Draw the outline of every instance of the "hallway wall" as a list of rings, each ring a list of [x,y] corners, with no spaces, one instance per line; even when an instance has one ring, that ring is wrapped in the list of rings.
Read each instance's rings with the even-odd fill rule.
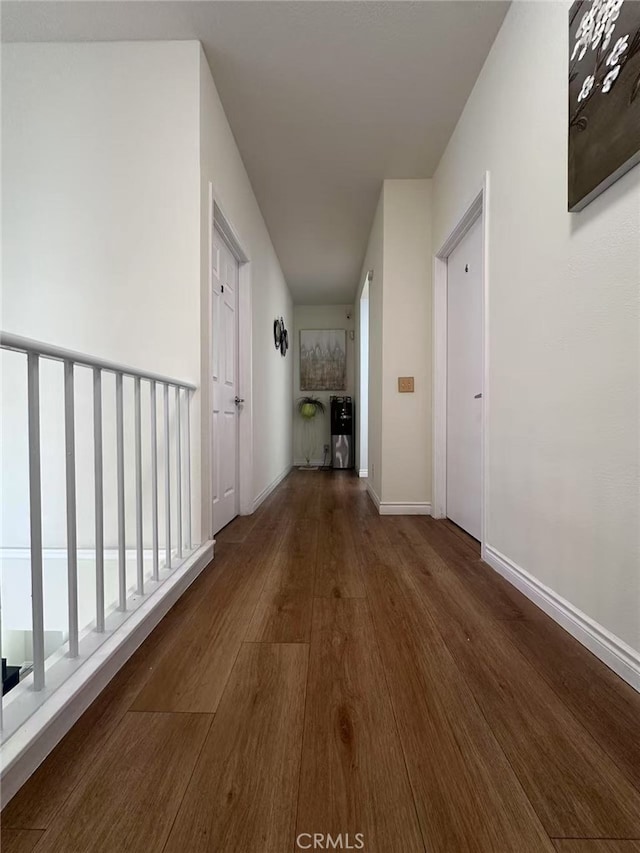
[[[640,281],[640,169],[636,167],[578,214],[567,214],[567,3],[513,3],[436,173],[434,181],[434,249],[438,249],[481,186],[485,169],[490,171],[489,307],[490,333],[488,544],[634,649],[640,651],[640,545],[639,541],[640,329],[638,302]]]
[[[431,180],[384,180],[384,269],[383,304],[382,445],[382,480],[380,497],[383,504],[411,506],[417,513],[429,511],[431,497],[431,374],[432,354],[431,317],[432,283],[431,222]],[[414,393],[399,393],[398,378],[402,376],[414,376]]]
[[[209,218],[209,186],[211,182],[218,203],[234,229],[250,261],[252,289],[251,320],[251,355],[253,374],[250,398],[253,412],[253,500],[258,499],[289,470],[292,462],[292,422],[291,418],[293,357],[290,351],[284,359],[275,349],[273,342],[273,320],[282,315],[289,330],[293,327],[293,308],[291,296],[217,91],[204,53],[198,42],[192,42],[199,68],[200,118],[201,207],[200,232],[202,305],[206,305],[206,296],[209,285],[209,253],[208,240]],[[209,447],[203,443],[203,506],[208,506],[210,498]],[[207,376],[208,330],[206,313],[203,307],[203,357],[202,374]],[[204,410],[208,405],[208,384],[202,388]],[[249,389],[240,388],[240,397],[249,398]]]
[[[368,486],[374,500],[387,513],[406,511],[425,514],[430,511],[431,489],[431,315],[432,281],[431,228],[431,181],[426,179],[384,180],[355,302],[359,303],[367,271],[373,268],[374,276],[370,288],[370,361],[369,469]],[[398,378],[402,376],[414,376],[415,393],[399,393]],[[357,384],[360,375],[358,363]]]
[[[317,414],[312,424],[315,446],[315,450],[312,461],[316,464],[323,463],[323,444],[330,444],[330,397],[346,395],[355,397],[355,340],[351,339],[349,333],[355,329],[355,310],[353,305],[299,305],[294,308],[294,317],[293,330],[289,331],[291,351],[293,358],[293,451],[295,464],[305,464],[303,423],[297,411],[296,402],[300,397],[309,395],[320,398],[327,406],[325,415]],[[347,382],[345,391],[301,391],[299,366],[300,356],[300,333],[301,329],[347,329],[346,339],[347,351]],[[331,461],[330,452],[326,463]],[[351,319],[346,319],[349,312]],[[356,418],[360,417],[356,411]]]

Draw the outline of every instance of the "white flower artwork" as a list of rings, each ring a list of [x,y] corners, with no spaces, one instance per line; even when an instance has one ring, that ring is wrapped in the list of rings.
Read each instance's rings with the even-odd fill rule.
[[[334,391],[346,389],[346,330],[300,330],[300,391]]]
[[[611,40],[624,0],[593,0],[592,4],[583,16],[576,32],[576,41],[571,58],[581,60],[583,59],[589,47],[594,51],[601,47],[605,51]]]
[[[593,75],[589,75],[584,81],[582,88],[578,96],[578,101],[581,101],[588,97],[593,87],[595,79]]]
[[[613,48],[606,60],[606,66],[613,66],[617,64],[621,56],[626,50],[628,46],[629,33],[623,37],[619,38]]]
[[[569,210],[578,211],[640,160],[640,2],[636,0],[577,0],[570,6],[569,19]]]
[[[612,86],[619,74],[621,66],[618,65],[608,73],[605,77],[603,81],[602,88],[602,93],[605,94],[610,91]]]

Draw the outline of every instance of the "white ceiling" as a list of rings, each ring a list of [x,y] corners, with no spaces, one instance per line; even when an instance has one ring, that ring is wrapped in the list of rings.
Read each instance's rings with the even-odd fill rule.
[[[448,0],[441,2],[329,2],[312,0],[240,2],[195,2],[180,0],[34,2],[3,2],[2,7],[3,41],[32,41],[198,39],[202,42],[223,103],[296,304],[347,303],[353,299],[382,180],[386,178],[431,177],[505,15],[508,2]]]

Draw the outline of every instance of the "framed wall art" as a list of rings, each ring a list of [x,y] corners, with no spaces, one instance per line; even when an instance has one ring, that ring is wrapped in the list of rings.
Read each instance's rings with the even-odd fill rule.
[[[346,389],[346,330],[300,330],[300,391],[337,391]]]
[[[568,211],[579,211],[640,161],[640,3],[635,0],[576,0],[569,10],[569,92]]]

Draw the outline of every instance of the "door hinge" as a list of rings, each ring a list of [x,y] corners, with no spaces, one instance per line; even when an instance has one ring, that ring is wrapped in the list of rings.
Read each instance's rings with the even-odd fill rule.
[[[221,285],[221,293],[225,292],[224,291],[224,285]]]

